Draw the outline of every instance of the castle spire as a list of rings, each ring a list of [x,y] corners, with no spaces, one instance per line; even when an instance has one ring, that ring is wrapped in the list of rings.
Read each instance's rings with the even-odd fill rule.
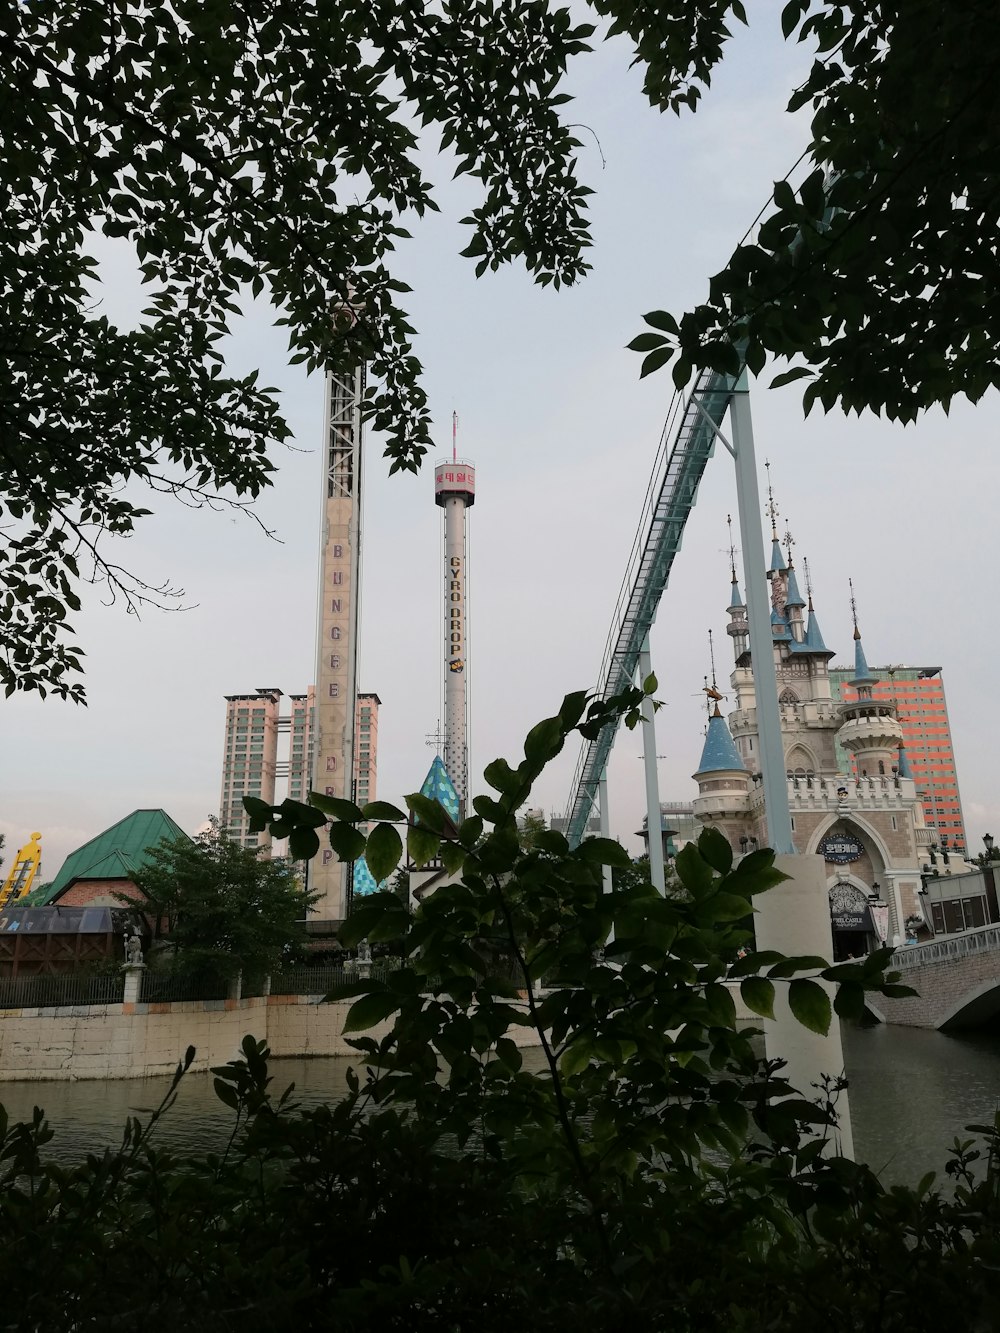
[[[731,514],[726,516],[729,529],[729,550],[731,574],[731,595],[728,609],[729,621],[727,632],[733,642],[734,659],[738,662],[747,649],[749,640],[747,610],[741,595],[737,579],[735,561],[735,547],[733,543],[732,522]]]
[[[765,465],[768,481],[768,496],[767,513],[771,520],[772,534],[772,556],[769,574],[783,573],[786,567],[780,541],[778,537],[777,526],[778,511],[774,500],[770,472],[770,463],[766,460]]]
[[[788,577],[786,601],[786,609],[797,608],[801,610],[806,604],[799,591],[792,556],[792,548],[794,541],[790,532],[786,530],[785,537],[788,564],[787,569]]]
[[[826,647],[814,608],[811,581],[808,564],[808,560],[803,558],[803,566],[806,584],[808,616],[807,624],[803,647],[815,653],[823,653],[830,657],[834,655]]]
[[[735,557],[736,549],[733,541],[732,522],[731,514],[727,514],[727,524],[729,532],[729,552],[731,572],[731,597],[729,609],[731,611],[744,606],[739,588],[735,563]]]
[[[858,623],[856,601],[853,588],[853,582],[849,579],[850,596],[852,616],[854,628],[853,634],[855,645],[855,670],[854,677],[850,684],[858,689],[859,695],[871,696],[871,686],[876,683],[875,678],[870,672],[863,647],[861,634]]]

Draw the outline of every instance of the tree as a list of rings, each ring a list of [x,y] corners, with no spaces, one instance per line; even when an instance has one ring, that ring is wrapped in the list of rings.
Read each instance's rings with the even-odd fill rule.
[[[541,810],[529,809],[518,819],[518,837],[521,848],[527,851],[538,845],[538,836],[548,828],[544,814]]]
[[[647,353],[644,374],[674,359],[674,382],[681,388],[700,367],[738,374],[742,364],[759,374],[769,356],[804,360],[774,382],[805,378],[805,408],[816,403],[910,421],[931,404],[947,405],[959,393],[975,402],[1000,382],[1000,304],[996,299],[1000,270],[996,238],[1000,215],[1000,141],[995,131],[1000,103],[1000,44],[991,5],[942,6],[935,0],[787,0],[781,15],[783,33],[818,49],[810,74],[788,103],[789,112],[812,105],[811,137],[802,156],[810,168],[798,189],[786,179],[773,186],[773,210],[710,281],[708,301],[678,319],[661,311],[646,316],[655,333],[641,334],[631,346]],[[740,0],[710,6],[717,20],[744,17]],[[723,48],[704,44],[706,81]],[[666,21],[671,34],[680,32],[677,15]],[[669,38],[662,59],[671,60]]]
[[[429,443],[429,415],[407,319],[387,263],[406,217],[437,207],[421,169],[415,124],[431,127],[482,187],[482,203],[466,217],[477,274],[520,256],[540,283],[573,283],[586,272],[587,220],[561,77],[595,30],[564,9],[531,0],[454,5],[258,0],[255,5],[38,0],[0,14],[3,215],[0,219],[0,413],[0,579],[6,606],[0,633],[0,676],[6,689],[48,690],[81,701],[80,655],[66,617],[79,606],[79,579],[99,579],[132,607],[168,596],[105,555],[102,536],[127,536],[146,511],[135,501],[143,485],[193,503],[245,504],[269,484],[271,447],[288,436],[273,391],[226,370],[222,342],[251,297],[267,296],[288,328],[291,360],[346,372],[364,360],[371,371],[366,412],[387,437],[392,468],[416,468]],[[904,418],[962,392],[974,400],[998,380],[997,137],[1000,49],[991,6],[920,0],[788,0],[780,17],[784,34],[815,45],[819,57],[790,107],[812,103],[811,172],[797,191],[785,181],[774,187],[774,213],[710,283],[709,301],[679,319],[659,310],[633,345],[645,353],[644,374],[671,360],[680,386],[700,367],[760,372],[768,356],[805,358],[785,376],[810,375],[804,399]],[[632,41],[650,104],[677,112],[698,107],[734,22],[746,22],[741,0],[591,0],[597,17]],[[136,329],[117,328],[93,307],[98,270],[87,246],[92,229],[131,247],[150,298]]]
[[[576,139],[559,118],[556,84],[591,27],[574,27],[565,12],[529,3],[476,6],[274,0],[214,5],[137,0],[45,0],[5,7],[0,19],[3,214],[0,218],[0,515],[0,580],[6,608],[0,631],[0,677],[6,689],[39,689],[82,701],[80,650],[69,638],[81,578],[101,581],[131,608],[165,596],[105,554],[102,537],[127,536],[147,510],[136,502],[143,486],[192,503],[244,504],[270,482],[269,447],[289,436],[272,389],[226,371],[222,341],[252,297],[267,296],[288,328],[291,361],[348,372],[364,360],[370,369],[367,414],[388,436],[392,468],[415,468],[429,445],[429,416],[406,318],[386,261],[403,230],[399,219],[436,208],[420,165],[414,124],[433,126],[483,188],[483,202],[466,221],[480,269],[519,255],[539,280],[559,284],[583,273],[583,197],[571,170]],[[99,272],[89,248],[92,231],[126,244],[139,267],[148,302],[136,328],[118,328],[94,306]]]
[[[304,919],[314,897],[301,890],[292,866],[282,859],[263,857],[258,849],[245,849],[221,835],[192,841],[186,838],[163,843],[151,852],[149,865],[134,877],[144,899],[140,905],[151,921],[154,940],[164,940],[171,946],[173,965],[221,976],[234,976],[240,972],[265,973],[300,956],[305,940]]]
[[[790,1087],[778,1062],[761,1059],[750,1031],[737,1026],[727,983],[763,1014],[782,985],[803,1024],[821,1032],[833,1015],[816,973],[839,985],[836,1013],[857,1013],[867,992],[899,994],[885,951],[872,959],[827,969],[820,960],[750,952],[742,921],[757,897],[783,878],[766,849],[739,860],[719,831],[708,829],[676,858],[685,894],[664,899],[646,881],[604,894],[603,869],[630,866],[620,844],[594,837],[571,851],[561,834],[547,829],[527,852],[518,846],[517,817],[541,771],[574,732],[602,727],[618,709],[635,716],[640,690],[608,703],[574,695],[529,734],[521,762],[496,761],[486,770],[492,789],[455,835],[439,805],[418,795],[408,797],[410,855],[422,862],[439,853],[457,875],[411,914],[391,891],[368,898],[342,927],[348,945],[365,936],[395,945],[407,962],[387,975],[339,987],[331,997],[353,999],[345,1029],[358,1035],[391,1018],[389,1032],[352,1039],[362,1064],[341,1104],[303,1109],[271,1095],[266,1046],[247,1035],[239,1058],[214,1069],[216,1092],[236,1117],[229,1149],[204,1157],[157,1151],[155,1129],[130,1120],[121,1150],[70,1169],[44,1160],[49,1131],[39,1110],[28,1125],[0,1126],[0,1284],[22,1327],[57,1332],[137,1323],[155,1330],[202,1327],[435,1333],[442,1329],[537,1333],[735,1329],[738,1333],[936,1333],[942,1327],[996,1330],[1000,1253],[1000,1126],[979,1128],[984,1148],[956,1143],[947,1192],[925,1178],[916,1189],[886,1188],[867,1167],[829,1153],[837,1083],[814,1102]],[[502,941],[517,959],[517,980],[482,975],[481,939]],[[315,798],[331,808],[331,846],[368,821],[352,803]],[[392,872],[391,838],[374,827],[366,854],[379,879]],[[284,802],[276,823],[314,829],[316,809]],[[529,1028],[545,1064],[533,1070],[513,1038]],[[538,978],[554,972],[565,980],[542,990]],[[136,1284],[136,1253],[149,1260]]]

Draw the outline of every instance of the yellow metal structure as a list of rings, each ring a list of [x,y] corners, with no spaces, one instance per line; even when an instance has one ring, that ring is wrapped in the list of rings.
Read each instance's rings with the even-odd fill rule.
[[[29,843],[20,849],[15,857],[9,873],[0,888],[0,911],[15,903],[29,893],[34,879],[39,869],[41,860],[41,832],[33,832],[30,836]]]

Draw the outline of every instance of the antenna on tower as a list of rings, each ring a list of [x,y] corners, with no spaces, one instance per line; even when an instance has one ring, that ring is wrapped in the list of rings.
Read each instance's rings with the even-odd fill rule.
[[[777,541],[777,528],[776,521],[778,514],[777,508],[774,499],[771,483],[770,464],[769,460],[765,460],[765,468],[767,473],[768,485],[768,502],[766,510],[771,520],[772,530],[772,539]]]
[[[813,611],[812,598],[812,589],[808,563],[808,559],[804,556],[803,561],[803,566],[805,578],[809,610]]]
[[[853,588],[853,581],[849,577],[850,601],[853,623],[854,633],[853,638],[860,639],[860,632],[858,624],[856,601]]]
[[[457,411],[453,411],[452,431],[453,437],[453,462],[457,462],[457,441],[458,419]]]
[[[789,567],[792,567],[792,548],[796,542],[787,526],[784,536],[784,540]]]
[[[708,676],[704,677],[705,681],[704,690],[706,697],[706,705],[709,716],[713,716],[713,709],[718,712],[718,703],[725,696],[718,690],[717,683],[714,650],[713,634],[710,628],[708,634],[712,682],[710,687],[708,683]]]
[[[729,532],[729,550],[731,570],[731,580],[734,584],[737,580],[735,564],[735,546],[733,542],[732,520],[731,514],[727,514],[727,524]]]

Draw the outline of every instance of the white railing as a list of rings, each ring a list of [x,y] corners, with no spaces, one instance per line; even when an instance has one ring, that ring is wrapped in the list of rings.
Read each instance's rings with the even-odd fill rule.
[[[994,925],[986,927],[979,927],[959,935],[917,946],[907,946],[895,952],[889,967],[904,969],[925,965],[957,960],[970,955],[987,951],[1000,951],[1000,926]]]

